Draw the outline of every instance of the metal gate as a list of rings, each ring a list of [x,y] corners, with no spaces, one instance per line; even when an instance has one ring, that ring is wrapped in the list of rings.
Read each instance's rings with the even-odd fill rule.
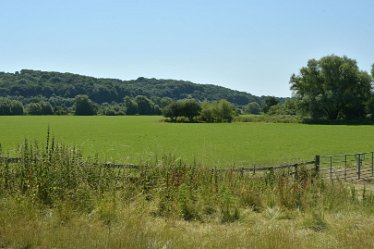
[[[316,161],[318,164],[320,175],[323,177],[337,178],[347,180],[368,180],[374,177],[374,152],[360,152],[362,153],[348,154],[326,155],[316,156]]]

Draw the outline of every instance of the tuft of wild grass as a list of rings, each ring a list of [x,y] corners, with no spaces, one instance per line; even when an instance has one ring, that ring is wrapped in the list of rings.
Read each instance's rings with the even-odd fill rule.
[[[306,228],[311,229],[316,232],[319,232],[324,230],[327,229],[327,224],[324,217],[323,213],[317,210],[315,210],[315,211],[307,215],[303,222],[303,226]]]

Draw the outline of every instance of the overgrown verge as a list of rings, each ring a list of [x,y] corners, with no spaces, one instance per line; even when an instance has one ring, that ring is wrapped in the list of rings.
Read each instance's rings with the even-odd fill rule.
[[[44,146],[26,141],[19,149],[20,164],[0,162],[0,247],[13,248],[183,248],[199,247],[204,248],[227,248],[246,247],[246,243],[252,243],[254,248],[275,248],[279,246],[291,248],[309,248],[314,245],[313,238],[344,237],[345,245],[335,241],[332,246],[346,246],[352,244],[352,238],[344,232],[350,229],[346,223],[350,219],[358,221],[355,216],[366,217],[366,224],[374,224],[374,195],[368,188],[363,191],[339,181],[325,181],[313,176],[309,171],[302,169],[292,176],[285,172],[268,172],[262,176],[230,170],[209,169],[197,164],[189,165],[178,159],[166,156],[160,160],[144,162],[145,167],[135,170],[100,166],[97,159],[83,157],[77,149],[57,143],[52,139]],[[370,238],[359,242],[365,245],[374,241]],[[374,232],[370,227],[363,226],[363,232]],[[343,227],[336,227],[334,222],[338,222]],[[310,239],[304,241],[304,233]],[[268,239],[278,240],[277,244]],[[229,234],[234,237],[224,239]],[[58,232],[60,237],[52,234]]]

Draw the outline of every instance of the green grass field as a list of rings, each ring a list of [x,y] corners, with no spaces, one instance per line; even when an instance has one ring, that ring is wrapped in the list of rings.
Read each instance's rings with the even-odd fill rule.
[[[206,165],[240,165],[249,163],[270,164],[312,159],[315,154],[348,153],[374,150],[374,126],[348,126],[289,124],[255,123],[201,124],[166,123],[161,121],[161,117],[147,117],[143,116],[127,117],[108,117],[102,116],[86,117],[64,116],[18,116],[16,117],[0,117],[0,142],[4,151],[11,151],[26,138],[31,141],[36,139],[41,143],[45,141],[48,125],[56,139],[70,145],[76,146],[87,155],[98,153],[101,160],[121,162],[135,162],[171,154],[190,162],[195,160]]]
[[[0,248],[18,249],[33,248],[119,248],[143,249],[148,248],[226,248],[332,248],[374,248],[374,197],[373,186],[370,182],[350,183],[331,178],[327,180],[302,167],[297,168],[298,173],[290,175],[283,171],[268,172],[256,175],[228,170],[214,170],[209,167],[196,167],[170,158],[149,162],[148,167],[121,170],[110,167],[99,167],[95,160],[89,160],[74,148],[77,143],[87,154],[102,149],[100,153],[119,158],[126,154],[140,160],[142,154],[153,156],[151,151],[165,152],[169,150],[191,160],[193,155],[200,156],[208,163],[231,161],[238,157],[244,160],[262,160],[269,163],[283,156],[283,160],[305,156],[306,160],[315,149],[337,152],[359,148],[370,149],[370,126],[319,126],[249,123],[217,124],[171,124],[159,122],[160,117],[3,117],[1,121],[1,137],[9,149],[15,141],[24,137],[45,139],[47,123],[51,125],[55,134],[66,143],[57,144],[52,141],[37,147],[25,142],[14,155],[21,158],[22,163],[5,163],[0,160]]]

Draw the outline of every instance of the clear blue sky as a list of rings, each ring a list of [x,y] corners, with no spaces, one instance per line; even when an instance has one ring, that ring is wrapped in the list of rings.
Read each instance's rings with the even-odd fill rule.
[[[309,59],[331,54],[346,55],[357,60],[361,69],[369,71],[374,59],[374,0],[315,0],[311,1],[297,0],[127,0],[120,1],[100,0],[0,0],[0,71],[13,72],[24,68],[77,73],[91,76],[127,79],[133,79],[141,76],[148,77],[190,80],[194,82],[215,84],[260,95],[290,96],[289,79],[292,73],[296,73]]]

